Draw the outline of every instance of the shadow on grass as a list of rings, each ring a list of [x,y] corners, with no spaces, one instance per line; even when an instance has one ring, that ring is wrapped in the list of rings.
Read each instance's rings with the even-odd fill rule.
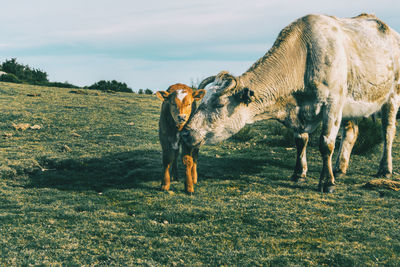
[[[146,182],[156,181],[160,181],[162,176],[161,163],[161,151],[153,150],[138,150],[127,152],[107,155],[101,158],[79,159],[42,159],[38,161],[45,170],[39,170],[30,174],[28,187],[46,188],[50,187],[62,190],[72,190],[77,191],[92,190],[101,192],[109,188],[127,189],[130,188],[145,188],[151,190],[158,190],[158,187],[154,188],[149,186]],[[198,169],[200,179],[237,180],[242,179],[240,174],[253,175],[257,175],[262,173],[264,168],[269,165],[278,168],[293,169],[287,162],[282,161],[260,156],[256,158],[249,155],[239,155],[216,158],[204,155],[200,155]],[[184,176],[184,170],[182,165],[179,161],[179,172],[180,176],[179,181],[183,182]]]
[[[239,180],[241,174],[255,175],[260,173],[267,163],[266,160],[252,158],[248,156],[238,157],[234,157],[226,155],[220,158],[215,158],[207,156],[201,155],[199,156],[198,171],[200,180],[206,178],[221,180]]]
[[[141,187],[142,182],[159,180],[161,176],[161,155],[160,151],[152,150],[139,150],[135,151],[105,155],[101,158],[77,159],[42,159],[38,161],[46,171],[38,171],[30,174],[30,184],[27,186],[43,188],[50,187],[62,190],[73,190],[78,191],[89,190],[102,191],[108,188],[115,188],[124,189],[137,187]]]

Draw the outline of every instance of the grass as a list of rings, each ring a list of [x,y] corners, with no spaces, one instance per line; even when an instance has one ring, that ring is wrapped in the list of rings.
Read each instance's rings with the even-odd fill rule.
[[[0,232],[0,266],[58,265],[73,266],[91,265],[110,266],[365,266],[398,266],[400,259],[400,229],[397,221],[400,216],[399,191],[376,187],[368,188],[364,186],[377,170],[380,154],[376,153],[352,156],[348,175],[338,181],[337,192],[329,195],[316,192],[321,162],[317,146],[308,149],[309,177],[306,183],[294,184],[289,180],[295,161],[295,151],[279,133],[280,125],[274,122],[257,123],[249,130],[245,130],[237,137],[213,146],[206,146],[200,150],[199,169],[199,180],[194,198],[184,194],[183,177],[173,183],[171,193],[159,192],[161,173],[161,152],[157,137],[160,102],[155,96],[121,93],[111,94],[93,91],[82,94],[71,93],[69,89],[61,89],[0,83]],[[398,173],[400,145],[397,137],[393,148],[394,168]],[[41,129],[14,130],[12,123],[26,123],[40,125]]]

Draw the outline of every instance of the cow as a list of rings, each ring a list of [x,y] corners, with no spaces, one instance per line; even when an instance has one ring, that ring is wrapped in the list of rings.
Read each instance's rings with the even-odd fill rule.
[[[184,84],[178,83],[173,85],[172,85],[165,91],[160,91],[156,92],[157,97],[163,101],[162,104],[159,122],[159,138],[162,149],[163,173],[161,188],[161,190],[168,191],[170,188],[170,182],[173,178],[177,179],[178,177],[177,160],[180,146],[180,132],[183,128],[196,108],[196,101],[200,100],[205,94],[205,90],[195,90]],[[183,146],[183,162],[186,168],[186,178],[197,183],[197,161],[198,149],[194,149],[190,155],[184,151],[187,151],[186,146]]]
[[[192,148],[197,148],[204,144],[218,142],[230,137],[247,124],[266,119],[275,119],[294,130],[297,158],[292,179],[298,181],[305,178],[307,172],[306,149],[309,134],[322,122],[322,130],[320,138],[319,148],[322,158],[322,168],[319,181],[318,190],[324,192],[333,192],[335,188],[335,175],[340,176],[346,173],[351,151],[357,137],[358,129],[355,118],[368,116],[381,110],[384,141],[383,155],[380,162],[378,176],[392,176],[392,144],[395,133],[396,113],[399,107],[400,35],[374,15],[364,14],[351,18],[339,18],[332,16],[311,14],[300,18],[282,30],[270,50],[244,73],[236,77],[225,71],[202,81],[198,88],[205,88],[208,84],[208,90],[199,107],[182,132],[183,141]],[[332,157],[335,145],[335,140],[341,124],[344,126],[339,155],[334,170],[332,166]]]

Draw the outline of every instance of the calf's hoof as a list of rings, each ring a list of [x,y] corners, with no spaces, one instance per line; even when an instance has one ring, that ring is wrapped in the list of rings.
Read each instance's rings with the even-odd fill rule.
[[[170,189],[170,185],[161,185],[161,191],[168,191]]]
[[[192,197],[193,195],[194,197],[194,192],[186,192],[187,195]]]
[[[323,193],[323,188],[324,188],[323,184],[320,183],[319,182],[317,191]]]
[[[186,194],[190,195],[191,197],[194,193],[194,187],[192,186],[189,187],[185,185],[185,190]]]

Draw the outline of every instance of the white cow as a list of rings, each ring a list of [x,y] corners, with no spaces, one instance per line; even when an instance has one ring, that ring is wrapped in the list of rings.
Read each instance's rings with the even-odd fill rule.
[[[373,15],[363,14],[353,18],[339,18],[322,15],[309,15],[299,19],[283,29],[271,49],[242,75],[235,77],[226,72],[205,79],[199,88],[203,88],[208,84],[212,84],[202,103],[182,133],[184,141],[193,148],[205,143],[215,143],[230,137],[247,124],[264,119],[275,119],[294,130],[297,150],[297,161],[293,176],[293,181],[305,177],[307,172],[306,151],[308,136],[322,121],[322,133],[320,139],[320,149],[323,165],[320,177],[319,190],[326,192],[333,192],[335,183],[334,172],[332,165],[332,156],[338,131],[343,119],[344,132],[339,155],[335,170],[337,174],[346,173],[351,151],[357,137],[358,127],[351,119],[359,117],[366,117],[381,110],[385,143],[378,174],[384,176],[392,176],[392,159],[391,155],[392,143],[395,133],[395,118],[399,106],[400,42],[400,35]]]

